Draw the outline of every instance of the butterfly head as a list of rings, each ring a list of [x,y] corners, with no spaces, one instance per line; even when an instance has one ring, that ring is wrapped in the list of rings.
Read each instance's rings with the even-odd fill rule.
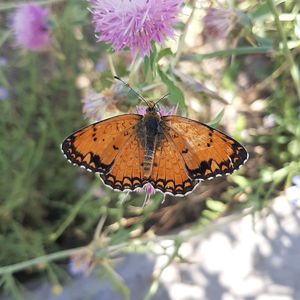
[[[161,111],[158,103],[162,100],[166,98],[169,94],[168,92],[167,94],[162,97],[155,102],[150,100],[151,101],[145,101],[148,107],[146,110],[147,113],[160,114]]]
[[[147,101],[147,106],[148,106],[146,110],[147,113],[155,114],[159,112],[159,108],[157,104],[158,103],[156,103],[152,101]]]

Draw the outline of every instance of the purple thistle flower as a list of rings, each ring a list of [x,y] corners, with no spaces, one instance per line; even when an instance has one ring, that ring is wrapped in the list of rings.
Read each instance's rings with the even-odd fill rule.
[[[294,185],[286,189],[286,194],[289,200],[293,205],[298,206],[300,205],[300,175],[296,176],[295,175],[292,179],[292,181]]]
[[[176,23],[176,16],[179,10],[183,0],[90,0],[91,11],[93,15],[92,19],[95,26],[95,31],[98,35],[98,41],[112,44],[112,47],[117,51],[129,47],[135,54],[139,49],[142,56],[148,56],[151,48],[151,42],[163,43],[167,37],[173,37],[173,30],[172,26]]]
[[[83,100],[83,105],[82,109],[85,116],[87,118],[92,122],[101,120],[103,117],[105,110],[106,109],[109,102],[108,98],[111,98],[107,95],[105,95],[105,90],[100,94],[96,93],[93,89],[88,94]]]
[[[5,88],[0,86],[0,101],[2,101],[8,98],[9,94],[8,90]]]
[[[51,41],[49,33],[48,18],[48,9],[34,4],[25,4],[16,9],[12,17],[12,22],[11,27],[15,37],[17,45],[32,51],[39,51],[43,49],[49,45]]]
[[[211,39],[219,39],[226,38],[229,34],[233,28],[236,23],[237,19],[237,17],[235,11],[231,9],[225,9],[209,8],[203,20],[204,24],[203,32],[205,37]]]
[[[98,93],[92,89],[83,100],[83,114],[92,122],[101,120],[108,111],[111,116],[119,112],[115,104],[118,102],[122,102],[125,98],[127,93],[127,88],[120,82],[116,82],[109,88],[104,89],[101,93]]]

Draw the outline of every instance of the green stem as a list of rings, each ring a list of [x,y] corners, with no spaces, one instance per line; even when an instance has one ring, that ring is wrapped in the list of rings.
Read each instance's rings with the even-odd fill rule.
[[[94,233],[94,241],[95,241],[99,238],[100,238],[101,233],[105,222],[107,218],[107,214],[103,214],[105,215],[102,215],[97,225],[96,229]]]
[[[66,229],[73,221],[74,220],[81,209],[86,202],[91,199],[91,193],[90,191],[85,194],[82,197],[71,210],[68,216],[64,221],[54,233],[50,234],[49,239],[53,241],[60,237],[61,235]]]
[[[0,275],[7,274],[12,274],[19,271],[35,266],[39,264],[43,264],[47,263],[51,261],[59,260],[65,258],[70,257],[70,255],[78,253],[87,248],[85,247],[79,247],[81,248],[70,249],[61,251],[46,255],[38,257],[33,259],[7,266],[1,267],[0,270]]]
[[[291,53],[288,46],[287,38],[282,26],[276,6],[274,2],[274,0],[267,0],[267,3],[274,17],[276,26],[283,44],[283,51],[286,59],[289,65],[291,76],[294,82],[298,97],[300,100],[300,78],[299,71]]]
[[[181,59],[181,60],[192,61],[198,61],[200,62],[205,59],[210,59],[210,58],[227,56],[238,55],[258,54],[261,53],[270,53],[274,50],[271,47],[267,46],[263,47],[242,47],[227,49],[204,54],[192,54],[184,55]]]
[[[110,264],[108,260],[103,260],[101,263],[101,265],[104,269],[104,271],[107,277],[114,287],[123,295],[124,299],[130,299],[130,291],[126,284],[125,284],[123,279],[113,268]]]
[[[181,232],[180,234],[176,234],[164,236],[158,236],[153,238],[143,239],[127,242],[122,243],[98,250],[96,251],[104,251],[104,253],[109,253],[111,257],[122,251],[125,252],[132,252],[136,248],[137,244],[143,245],[150,242],[157,243],[164,240],[187,240],[195,236],[198,236],[201,232],[203,238],[212,232],[224,227],[233,221],[238,220],[251,213],[251,210],[247,210],[240,214],[224,217],[222,222],[214,223],[209,226],[205,229],[197,227],[196,228]],[[87,246],[76,248],[61,251],[54,253],[42,256],[29,260],[0,268],[0,275],[11,274],[33,267],[39,264],[46,264],[50,262],[70,257],[72,255],[85,251]]]
[[[108,62],[109,64],[110,70],[113,76],[117,76],[118,75],[114,65],[112,54],[108,54],[107,57]]]
[[[181,243],[177,241],[177,243],[175,240],[175,248],[172,254],[169,258],[165,265],[156,272],[153,279],[152,279],[153,281],[148,291],[148,292],[144,298],[144,300],[150,300],[156,293],[158,289],[159,285],[159,281],[164,270],[178,257],[178,253],[181,245]]]

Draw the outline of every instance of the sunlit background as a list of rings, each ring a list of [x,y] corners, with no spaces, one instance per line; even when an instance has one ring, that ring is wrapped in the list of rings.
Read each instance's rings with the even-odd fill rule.
[[[300,4],[296,1],[198,1],[162,0],[158,1],[98,0],[47,0],[43,1],[0,1],[0,273],[1,299],[102,299],[163,300],[300,299],[300,253],[300,76],[299,72],[300,50]],[[151,187],[132,193],[119,193],[106,188],[96,175],[69,164],[60,151],[60,145],[66,136],[92,122],[125,113],[135,113],[142,101],[122,82],[113,79],[116,74],[147,99],[157,99],[169,92],[168,98],[161,103],[162,109],[206,123],[227,133],[245,146],[250,156],[248,162],[232,175],[201,183],[194,192],[183,198],[155,193]],[[131,34],[141,26],[140,34]]]

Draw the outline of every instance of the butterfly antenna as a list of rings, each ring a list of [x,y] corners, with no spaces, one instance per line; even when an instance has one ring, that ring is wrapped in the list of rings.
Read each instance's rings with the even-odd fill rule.
[[[127,83],[117,76],[114,76],[114,78],[120,81],[131,90],[136,94],[134,95],[137,95],[140,100],[144,101],[147,105],[148,106],[150,107],[150,105],[148,101],[141,95],[136,91]]]
[[[171,94],[169,93],[166,94],[155,102],[155,105],[157,105],[160,101],[164,99]]]

